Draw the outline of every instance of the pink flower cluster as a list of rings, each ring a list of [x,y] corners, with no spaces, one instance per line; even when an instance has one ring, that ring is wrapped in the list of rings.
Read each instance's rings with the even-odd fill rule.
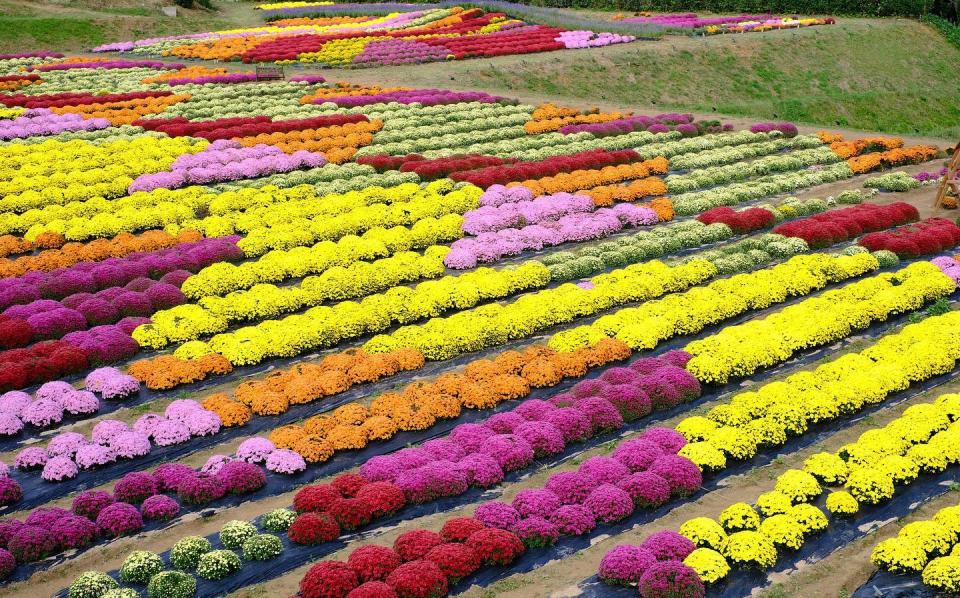
[[[494,500],[480,505],[473,516],[483,524],[512,531],[531,547],[551,544],[561,535],[577,535],[589,532],[599,523],[611,524],[629,517],[636,508],[650,508],[664,503],[673,495],[682,495],[700,487],[699,470],[691,461],[675,455],[685,442],[682,436],[669,428],[651,428],[637,436],[619,444],[611,456],[594,456],[583,462],[577,471],[565,471],[551,475],[542,488],[526,489],[519,492],[510,504]]]
[[[36,392],[34,398],[22,391],[10,391],[0,396],[0,435],[9,436],[18,434],[26,424],[39,428],[46,428],[60,423],[66,414],[75,416],[88,415],[98,412],[100,405],[99,400],[90,390],[78,390],[68,383],[60,380],[43,384]]]
[[[86,390],[98,393],[105,399],[112,400],[124,399],[139,392],[140,387],[137,379],[112,367],[104,367],[92,371],[85,377],[85,386]]]
[[[98,61],[94,60],[89,62],[73,62],[46,64],[28,67],[28,70],[35,70],[43,72],[76,69],[115,69],[146,68],[176,70],[184,69],[185,65],[178,63],[167,63],[158,61],[144,60],[114,60]]]
[[[391,65],[440,61],[445,59],[449,52],[445,47],[423,43],[415,40],[399,39],[390,39],[379,41],[374,41],[365,45],[362,53],[353,58],[352,65]]]
[[[22,276],[0,279],[0,309],[19,304],[24,304],[41,299],[59,299],[78,293],[94,293],[98,290],[129,285],[128,290],[147,292],[152,283],[146,282],[146,278],[159,278],[161,282],[177,287],[193,272],[209,265],[223,261],[231,261],[243,258],[243,254],[236,244],[240,237],[229,236],[203,239],[155,251],[131,253],[122,258],[111,258],[98,262],[88,261],[46,272],[32,271]],[[162,300],[172,306],[178,303],[170,303],[170,289],[162,291],[158,290],[148,293],[152,302]],[[167,279],[160,278],[171,273]]]
[[[526,187],[520,185],[512,187],[507,187],[501,184],[495,184],[488,187],[481,196],[479,200],[480,205],[484,207],[497,207],[513,203],[533,201],[534,197],[533,193]]]
[[[661,531],[650,535],[640,546],[628,545],[618,545],[606,553],[600,563],[598,574],[603,582],[613,585],[636,585],[642,598],[651,598],[669,596],[700,597],[705,595],[704,584],[695,571],[681,562],[695,549],[695,545],[687,538],[673,531]]]
[[[526,400],[512,410],[496,414],[479,423],[462,424],[454,428],[447,437],[430,440],[419,447],[402,449],[393,454],[373,457],[360,467],[359,474],[370,482],[392,482],[402,489],[408,502],[421,503],[461,494],[470,486],[489,487],[502,481],[506,473],[528,467],[535,458],[559,454],[571,443],[585,440],[599,433],[621,428],[625,423],[651,413],[654,403],[663,408],[699,396],[699,384],[682,366],[690,356],[678,350],[657,358],[640,359],[630,368],[610,368],[599,378],[581,381],[567,393],[556,395],[547,401],[536,399]],[[646,432],[641,440],[624,442],[612,459],[587,461],[581,468],[587,477],[578,489],[559,490],[562,505],[586,501],[591,491],[606,483],[612,484],[637,472],[645,472],[637,490],[633,485],[619,490],[630,496],[630,513],[634,503],[650,506],[664,502],[672,493],[691,492],[699,488],[700,480],[687,466],[676,461],[693,464],[675,455],[684,444],[683,438],[671,430],[653,429]],[[612,491],[608,489],[598,493],[594,500],[597,513],[610,504],[622,509],[602,515],[607,519],[627,509],[627,502],[603,498]],[[259,459],[273,447],[262,439],[246,441],[237,451]],[[576,509],[568,509],[560,516],[564,518],[561,529],[583,529]],[[649,470],[667,472],[663,478]]]
[[[292,82],[305,82],[311,84],[322,83],[326,81],[325,77],[320,75],[310,74],[306,74],[302,75],[296,75],[289,78],[288,80]]]
[[[80,131],[89,131],[107,128],[111,126],[110,121],[100,118],[84,119],[81,115],[69,113],[60,115],[52,112],[48,109],[40,108],[36,109],[29,109],[19,116],[11,120],[0,120],[0,140],[6,140],[36,136],[54,135],[65,132]]]
[[[299,454],[292,450],[278,448],[268,439],[261,437],[254,437],[244,441],[235,452],[234,458],[249,463],[263,463],[268,470],[278,473],[291,474],[298,473],[306,469],[306,462]]]
[[[126,285],[110,287],[94,293],[82,292],[70,295],[59,301],[50,299],[40,299],[24,304],[10,306],[1,313],[6,322],[4,327],[12,326],[11,320],[20,321],[24,329],[16,345],[11,340],[0,343],[0,347],[12,348],[40,340],[61,338],[70,333],[105,324],[123,323],[120,327],[125,331],[134,329],[155,311],[172,307],[186,302],[186,298],[179,289],[179,285],[191,274],[187,271],[178,269],[163,276],[160,281],[144,278],[135,279]],[[133,323],[124,322],[125,319],[133,319]]]
[[[560,134],[569,134],[587,132],[599,137],[618,135],[636,131],[647,131],[653,133],[664,133],[675,130],[687,137],[698,135],[700,131],[691,114],[666,113],[654,116],[636,115],[604,122],[566,125],[559,129]]]
[[[941,270],[944,274],[948,276],[956,283],[960,286],[960,263],[954,258],[947,256],[940,256],[930,261]]]
[[[543,195],[531,200],[505,203],[497,207],[485,206],[465,213],[462,228],[466,233],[473,235],[494,232],[508,228],[516,228],[551,220],[572,214],[591,212],[596,208],[591,197],[584,195],[565,193],[558,193],[550,195]]]
[[[507,255],[517,255],[527,250],[539,250],[546,246],[552,246],[571,241],[583,241],[605,237],[621,230],[625,227],[656,224],[658,220],[656,213],[651,209],[621,202],[612,208],[602,208],[590,213],[573,214],[554,220],[517,228],[509,228],[455,241],[444,260],[446,266],[456,269],[474,268],[479,263],[495,262]]]
[[[769,133],[774,131],[778,131],[788,138],[795,137],[798,133],[798,129],[793,123],[785,122],[765,122],[761,123],[756,123],[750,127],[750,131],[756,133]]]
[[[608,46],[612,44],[633,42],[637,38],[633,36],[606,32],[596,32],[585,30],[578,30],[574,31],[561,31],[555,41],[563,43],[567,49],[571,49]]]
[[[305,168],[322,167],[327,161],[321,153],[300,150],[288,155],[278,147],[264,144],[260,144],[250,147],[244,147],[232,140],[219,140],[212,143],[199,153],[180,156],[172,165],[170,171],[140,175],[128,188],[128,192],[149,191],[159,188],[173,189],[192,184],[205,184],[249,178],[253,178]]]
[[[75,477],[81,469],[89,469],[109,464],[122,459],[134,459],[148,455],[153,446],[168,446],[185,442],[194,437],[216,434],[220,430],[221,420],[217,414],[202,408],[197,402],[190,400],[174,400],[166,409],[164,415],[149,413],[142,416],[131,427],[119,420],[103,420],[95,425],[88,438],[76,432],[66,432],[53,437],[46,449],[31,447],[21,450],[16,459],[15,466],[24,471],[43,467],[41,477],[48,481],[61,481]]]
[[[696,13],[683,13],[681,14],[667,14],[644,17],[633,17],[622,20],[623,22],[653,24],[676,29],[696,29],[712,25],[718,25],[748,21],[762,20],[771,18],[771,14],[757,15],[744,14],[733,16],[724,16],[700,18]]]

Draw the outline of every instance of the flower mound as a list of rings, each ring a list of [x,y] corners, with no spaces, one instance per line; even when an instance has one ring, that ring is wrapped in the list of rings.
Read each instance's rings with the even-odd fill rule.
[[[307,545],[314,545],[335,540],[340,534],[340,528],[336,521],[329,515],[325,513],[315,513],[310,512],[299,514],[287,530],[289,539],[296,544]]]
[[[303,598],[333,598],[345,596],[354,589],[360,585],[359,577],[348,564],[337,561],[320,561],[312,567],[302,579],[299,586],[300,594]]]
[[[387,577],[386,582],[397,594],[399,598],[432,598],[446,595],[448,591],[448,580],[436,563],[426,560],[415,560],[402,565],[395,570]]]
[[[653,564],[641,577],[638,585],[641,598],[702,598],[705,594],[704,584],[693,569],[677,561],[660,561]]]

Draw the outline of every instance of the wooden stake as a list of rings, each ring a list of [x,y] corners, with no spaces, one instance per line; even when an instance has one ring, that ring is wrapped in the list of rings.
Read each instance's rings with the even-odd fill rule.
[[[940,181],[935,203],[934,208],[939,210],[943,205],[943,201],[946,196],[948,185],[948,181],[957,176],[960,165],[960,142],[954,149],[952,157],[946,172]]]

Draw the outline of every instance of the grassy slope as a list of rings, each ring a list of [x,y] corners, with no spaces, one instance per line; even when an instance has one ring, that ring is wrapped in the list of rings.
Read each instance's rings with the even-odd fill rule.
[[[124,0],[84,0],[68,2],[9,0],[0,0],[0,53],[42,49],[73,51],[85,50],[102,43],[147,37],[188,33],[231,26],[231,19],[223,14],[197,10],[182,11],[177,18],[165,17],[160,13],[159,6],[167,2],[151,2],[145,6],[143,1],[135,3]]]
[[[795,121],[820,125],[952,138],[960,137],[960,83],[955,66],[960,63],[960,51],[928,26],[909,20],[842,19],[838,25],[797,30],[697,38],[669,37],[659,42],[643,42],[597,49],[451,63],[441,68],[425,65],[403,68],[403,76],[393,76],[386,68],[360,75],[415,84],[452,85],[502,91],[520,91],[655,110],[680,110]]]

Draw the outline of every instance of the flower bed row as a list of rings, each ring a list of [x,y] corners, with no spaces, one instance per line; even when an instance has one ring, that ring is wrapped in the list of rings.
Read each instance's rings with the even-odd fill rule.
[[[41,429],[60,424],[65,416],[82,417],[98,413],[101,403],[95,393],[99,393],[104,400],[122,400],[139,392],[139,384],[137,380],[112,368],[100,368],[87,375],[84,390],[80,390],[65,382],[59,381],[46,383],[40,386],[33,397],[23,391],[8,391],[0,396],[0,436],[15,436],[21,433],[28,424],[32,429]]]
[[[695,215],[717,206],[730,206],[787,192],[792,192],[809,187],[833,182],[850,178],[853,174],[849,166],[843,161],[817,170],[810,169],[763,176],[745,183],[725,185],[705,190],[671,195],[675,212],[680,216]]]
[[[723,320],[753,309],[762,309],[784,301],[790,296],[802,296],[823,288],[833,282],[838,282],[877,270],[882,266],[875,256],[863,253],[853,255],[835,256],[827,254],[798,255],[790,258],[784,263],[753,272],[713,281],[701,288],[695,288],[635,307],[628,307],[610,314],[589,325],[565,329],[551,336],[547,345],[559,351],[575,350],[607,338],[617,338],[635,350],[654,348],[661,342],[678,334],[696,332]],[[717,268],[711,264],[715,274]]]
[[[956,547],[960,530],[960,507],[954,505],[942,508],[930,518],[909,523],[901,527],[896,537],[878,543],[872,551],[871,562],[877,567],[897,574],[914,575],[920,574],[923,583],[938,592],[956,592],[960,587],[960,561]],[[956,418],[955,407],[958,396],[948,394],[940,397],[936,400],[926,422],[920,421],[928,431],[932,424],[938,427],[942,426],[942,419],[933,419],[945,415],[952,423]],[[940,463],[924,459],[920,451],[914,450],[913,456],[908,452],[906,457],[913,463],[904,463],[914,475],[922,468],[924,472],[939,469]],[[952,452],[947,457],[950,465],[956,464]]]
[[[664,573],[664,566],[654,564],[659,560],[686,560],[698,545],[702,549],[682,567],[675,563],[669,566],[680,584],[673,589],[695,588],[725,579],[732,566],[770,568],[778,560],[778,549],[799,549],[805,534],[829,527],[823,512],[804,506],[822,493],[821,484],[844,484],[847,490],[831,492],[825,506],[835,517],[855,514],[862,505],[873,505],[893,497],[896,484],[910,483],[920,471],[940,471],[960,459],[951,448],[954,432],[945,430],[955,409],[954,401],[944,400],[937,405],[921,405],[911,408],[883,430],[868,432],[836,453],[819,453],[805,461],[804,471],[791,470],[779,477],[775,490],[759,496],[755,508],[745,503],[733,504],[718,517],[719,523],[703,518],[690,520],[680,528],[685,540],[672,535],[670,543],[682,549],[664,558],[649,554],[651,546],[614,548],[601,564],[600,577],[611,583],[639,583],[646,574],[648,582]],[[726,459],[749,460],[760,446],[780,446],[792,435],[802,435],[809,424],[834,419],[883,401],[888,394],[951,370],[960,354],[955,346],[940,345],[960,322],[954,313],[928,319],[887,336],[862,353],[845,355],[817,368],[813,373],[801,372],[786,379],[737,396],[728,405],[715,406],[706,417],[689,417],[676,427],[689,442],[680,453],[696,461],[703,470],[714,471],[726,467]],[[819,400],[812,401],[811,392],[819,391]]]
[[[859,244],[873,251],[878,250],[887,250],[895,253],[902,258],[912,258],[941,252],[954,247],[960,242],[960,228],[953,221],[942,218],[928,218],[916,224],[896,229],[892,231],[874,232],[866,234],[858,240]]]
[[[561,173],[587,169],[596,169],[606,166],[624,164],[640,161],[640,157],[636,151],[629,149],[613,151],[599,149],[565,156],[558,156],[535,162],[520,162],[515,164],[491,166],[474,170],[453,172],[450,176],[452,180],[469,182],[486,189],[495,184],[505,184],[510,182],[554,176]]]
[[[34,208],[92,199],[96,197],[115,198],[125,194],[133,178],[141,174],[166,170],[179,155],[199,151],[203,146],[185,139],[163,139],[146,137],[128,141],[120,141],[99,145],[88,144],[78,140],[64,142],[56,141],[31,145],[9,144],[0,149],[4,161],[0,170],[0,210],[5,218],[11,217],[6,212],[22,213]],[[21,166],[28,163],[33,165],[26,176],[20,173]],[[109,164],[108,168],[99,165]]]
[[[892,204],[882,205],[868,203],[819,214],[800,220],[778,225],[773,232],[789,236],[802,238],[812,247],[817,248],[856,238],[862,234],[883,230],[918,220],[920,215],[916,208],[903,202],[897,202]],[[872,250],[888,248],[878,247]]]
[[[51,235],[39,245],[24,241],[21,237],[7,236],[0,238],[0,245],[10,244],[7,255],[26,252],[38,247],[42,250],[34,254],[22,255],[12,259],[8,258],[0,261],[0,276],[5,278],[20,277],[31,271],[46,272],[75,265],[81,262],[99,262],[111,258],[121,258],[133,253],[148,252],[172,247],[182,243],[199,241],[202,237],[197,231],[185,229],[175,236],[161,230],[151,230],[138,235],[124,233],[108,239],[99,239],[86,243],[68,243],[60,235],[58,240]]]

